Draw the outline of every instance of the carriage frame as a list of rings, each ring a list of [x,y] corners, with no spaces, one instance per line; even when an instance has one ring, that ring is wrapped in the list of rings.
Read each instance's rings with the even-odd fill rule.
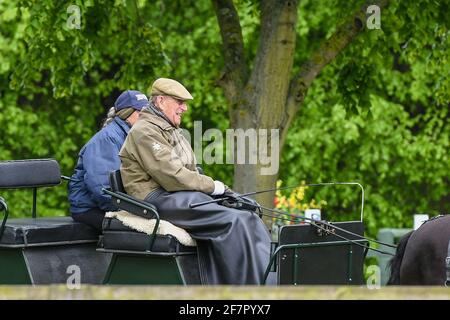
[[[126,228],[115,221],[104,219],[104,231],[100,238],[96,237],[88,227],[74,221],[69,217],[37,218],[37,189],[41,187],[52,187],[61,184],[61,175],[58,162],[53,159],[0,161],[0,189],[31,188],[33,192],[31,219],[9,219],[7,201],[0,197],[0,209],[4,214],[0,230],[0,262],[4,268],[0,276],[0,284],[42,284],[67,283],[72,274],[68,271],[78,268],[81,273],[81,283],[100,284],[176,284],[181,285],[202,284],[198,263],[196,248],[182,246],[174,237],[158,235],[157,231],[161,220],[155,206],[127,195],[122,184],[119,171],[112,172],[110,176],[111,187],[103,191],[110,195],[115,205],[121,209],[148,219],[157,219],[152,234],[147,234]],[[337,230],[325,229],[317,223],[282,226],[279,231],[279,241],[272,243],[271,257],[262,280],[265,284],[269,278],[274,285],[331,284],[360,285],[364,282],[363,269],[364,258],[367,252],[367,242],[364,238],[363,210],[364,202],[364,190],[359,183],[326,183],[322,185],[345,184],[358,184],[362,191],[362,204],[360,220],[326,224],[331,226],[335,225]],[[343,236],[341,229],[353,232],[355,236]]]

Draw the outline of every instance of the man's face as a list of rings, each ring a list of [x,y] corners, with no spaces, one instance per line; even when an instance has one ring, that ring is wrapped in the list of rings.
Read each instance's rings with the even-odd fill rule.
[[[179,100],[169,96],[161,96],[161,101],[160,106],[162,110],[164,113],[173,124],[178,127],[181,123],[181,117],[183,113],[187,111],[187,105],[185,101]]]

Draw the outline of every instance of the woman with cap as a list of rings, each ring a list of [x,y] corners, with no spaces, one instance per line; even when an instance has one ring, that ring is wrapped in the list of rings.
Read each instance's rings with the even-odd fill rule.
[[[138,119],[141,109],[149,105],[148,98],[143,93],[133,90],[126,90],[116,100],[113,108],[108,112],[108,116],[102,129],[93,136],[82,148],[79,153],[77,164],[68,186],[69,192],[70,211],[71,215],[74,220],[88,224],[101,233],[102,227],[102,222],[106,211],[118,210],[111,203],[110,196],[103,194],[102,188],[109,187],[109,172],[120,168],[120,160],[118,155],[121,148],[130,129]]]
[[[127,193],[137,198],[152,203],[158,210],[160,217],[188,231],[197,242],[201,280],[203,284],[260,284],[266,267],[269,261],[270,245],[270,238],[268,230],[256,213],[227,207],[214,203],[190,209],[190,204],[211,200],[215,196],[230,192],[223,183],[197,171],[194,153],[189,143],[182,135],[179,128],[182,114],[187,111],[186,101],[194,99],[182,84],[172,79],[159,78],[153,83],[150,93],[151,97],[150,106],[142,111],[139,119],[128,135],[119,155],[122,163],[120,170],[124,187]]]

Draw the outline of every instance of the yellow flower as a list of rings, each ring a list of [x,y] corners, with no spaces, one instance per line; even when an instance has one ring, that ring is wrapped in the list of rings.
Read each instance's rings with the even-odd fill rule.
[[[282,180],[278,180],[276,184],[276,188],[280,188],[282,184]]]
[[[296,203],[295,198],[291,195],[289,198],[289,203],[290,207],[294,208],[296,205]]]
[[[303,216],[305,210],[310,209],[320,209],[324,206],[326,206],[327,202],[321,199],[318,204],[314,198],[308,203],[302,203],[305,199],[305,193],[308,188],[309,187],[305,185],[305,181],[302,181],[300,186],[297,187],[290,191],[282,190],[284,191],[278,190],[276,192],[276,197],[274,203],[276,208],[284,211],[288,211],[289,213],[294,215]],[[275,219],[278,223],[285,224],[290,224],[291,217],[280,214],[280,218],[283,217],[287,219],[287,220]],[[279,189],[282,185],[282,181],[278,180],[276,184]]]
[[[304,186],[300,186],[295,189],[295,195],[298,200],[301,201],[304,199],[306,189],[308,188]]]

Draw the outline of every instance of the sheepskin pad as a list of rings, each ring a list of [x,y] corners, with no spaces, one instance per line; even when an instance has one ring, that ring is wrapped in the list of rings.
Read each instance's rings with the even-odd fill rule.
[[[155,227],[156,219],[146,219],[142,217],[135,215],[125,211],[121,210],[122,211],[109,212],[105,213],[107,218],[115,218],[122,222],[126,226],[134,230],[145,233],[151,235]],[[195,240],[191,237],[187,231],[181,228],[176,226],[165,220],[161,220],[156,234],[163,235],[171,235],[175,237],[182,245],[187,246],[196,246]]]

